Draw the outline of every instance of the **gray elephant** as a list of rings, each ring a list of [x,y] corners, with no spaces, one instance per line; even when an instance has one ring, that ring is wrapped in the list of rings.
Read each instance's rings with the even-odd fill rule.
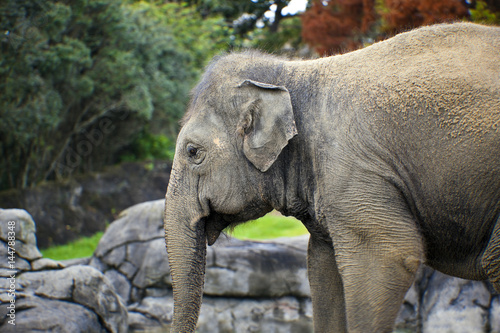
[[[166,241],[173,283],[175,307],[172,332],[194,332],[202,299],[207,242],[211,246],[225,228],[262,216],[273,209],[298,218],[310,232],[308,252],[308,276],[311,288],[315,332],[391,332],[405,293],[412,283],[419,266],[424,263],[442,272],[467,279],[488,280],[500,291],[500,28],[464,23],[423,27],[348,54],[306,61],[290,61],[253,52],[226,55],[213,60],[195,89],[178,137],[175,158],[166,197],[165,225]]]

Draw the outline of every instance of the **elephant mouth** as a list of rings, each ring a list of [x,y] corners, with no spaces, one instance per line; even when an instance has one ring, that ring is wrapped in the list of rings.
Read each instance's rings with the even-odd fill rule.
[[[205,232],[207,240],[208,245],[210,246],[214,244],[224,229],[231,225],[232,221],[226,216],[213,212],[209,216],[205,218]]]

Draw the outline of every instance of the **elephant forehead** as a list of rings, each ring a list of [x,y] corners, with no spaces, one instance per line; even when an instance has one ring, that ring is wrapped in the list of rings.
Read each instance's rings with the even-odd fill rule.
[[[223,147],[225,142],[228,140],[228,130],[225,123],[220,116],[208,111],[207,113],[199,113],[194,115],[184,126],[181,131],[181,136],[188,140],[191,139],[199,142],[200,144],[204,142],[206,143],[210,142],[217,147]]]
[[[198,130],[205,128],[208,132],[213,133],[221,132],[225,130],[226,124],[224,120],[222,115],[217,113],[217,108],[213,107],[205,108],[198,113],[193,117],[193,123],[194,123],[193,127]]]

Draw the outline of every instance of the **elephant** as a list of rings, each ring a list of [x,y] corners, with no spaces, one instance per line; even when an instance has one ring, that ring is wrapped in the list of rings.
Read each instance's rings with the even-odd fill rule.
[[[313,310],[314,332],[392,332],[399,308],[422,263],[449,275],[474,280],[487,280],[500,293],[500,28],[470,23],[434,24],[405,32],[353,52],[315,59],[288,59],[255,51],[232,52],[214,58],[192,91],[190,101],[181,123],[166,197],[164,227],[174,298],[173,332],[194,332],[202,301],[207,247],[213,245],[225,229],[260,217],[273,210],[300,220],[311,234],[306,257]]]

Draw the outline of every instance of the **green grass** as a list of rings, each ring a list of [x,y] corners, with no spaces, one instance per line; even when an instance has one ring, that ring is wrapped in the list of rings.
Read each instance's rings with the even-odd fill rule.
[[[257,220],[245,223],[238,226],[231,231],[227,231],[228,234],[236,238],[246,240],[257,240],[270,239],[282,237],[292,237],[307,234],[307,231],[300,221],[290,217],[285,217],[273,212]],[[64,245],[60,245],[45,249],[40,251],[44,257],[56,260],[62,260],[87,257],[92,256],[104,232],[98,232],[92,236],[82,238]]]
[[[233,231],[226,232],[233,237],[240,239],[260,240],[277,238],[282,237],[290,237],[303,235],[308,233],[307,230],[300,221],[290,217],[285,217],[273,212],[273,213],[268,214],[261,218],[254,221],[250,221],[235,227]]]
[[[103,234],[103,232],[98,232],[90,237],[84,237],[76,240],[67,244],[63,245],[54,246],[49,248],[40,250],[43,256],[43,257],[50,258],[56,260],[62,260],[78,258],[82,258],[92,256]]]

